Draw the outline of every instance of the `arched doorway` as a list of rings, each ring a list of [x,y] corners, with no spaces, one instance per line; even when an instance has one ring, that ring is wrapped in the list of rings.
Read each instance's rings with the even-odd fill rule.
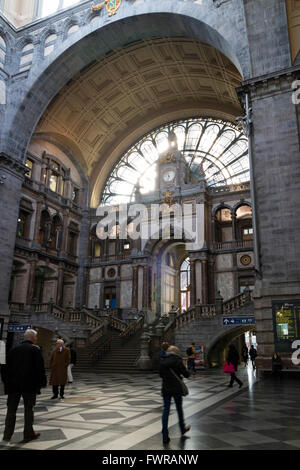
[[[252,337],[255,331],[255,326],[251,326],[247,325],[249,326],[236,327],[218,337],[209,348],[207,355],[207,365],[210,367],[222,367],[226,360],[229,345],[232,343],[235,344],[240,356],[240,361],[242,361],[242,348],[244,344],[251,345],[252,343]],[[250,339],[250,343],[246,341],[248,337]]]

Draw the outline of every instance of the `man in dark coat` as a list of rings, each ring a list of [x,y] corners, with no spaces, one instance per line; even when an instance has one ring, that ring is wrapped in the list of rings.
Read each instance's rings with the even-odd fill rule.
[[[19,345],[14,348],[8,353],[7,362],[2,375],[5,393],[8,394],[7,407],[7,412],[3,440],[9,442],[14,432],[16,419],[16,412],[22,395],[24,403],[24,442],[39,438],[40,433],[35,433],[33,429],[34,414],[33,411],[36,401],[36,395],[40,393],[40,389],[47,386],[47,380],[45,370],[43,357],[40,348],[36,345],[37,341],[37,331],[29,329],[24,333],[24,341]]]
[[[159,372],[162,379],[162,393],[164,405],[162,420],[162,426],[163,442],[167,444],[170,440],[168,432],[168,420],[172,396],[174,399],[178,415],[181,434],[183,435],[190,430],[190,426],[185,426],[182,404],[182,391],[181,380],[182,376],[187,378],[190,376],[190,372],[185,367],[181,358],[179,349],[175,346],[170,346],[168,349],[165,357],[161,359],[159,367]]]
[[[231,380],[229,385],[228,386],[228,387],[232,387],[235,380],[238,383],[240,388],[241,388],[243,384],[241,380],[239,380],[237,376],[236,377],[235,372],[237,372],[239,360],[239,354],[237,350],[233,344],[230,344],[227,358],[227,362],[233,364],[235,371],[234,373],[231,373]]]

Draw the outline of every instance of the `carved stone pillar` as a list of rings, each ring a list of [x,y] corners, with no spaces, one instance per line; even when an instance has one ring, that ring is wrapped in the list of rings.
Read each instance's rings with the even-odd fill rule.
[[[202,301],[203,304],[208,304],[208,285],[207,266],[207,260],[201,260],[202,270],[202,292],[203,296]]]
[[[63,283],[64,271],[62,267],[61,266],[58,270],[57,290],[57,294],[56,301],[57,305],[62,306],[63,304]]]
[[[1,274],[0,279],[0,318],[4,320],[3,340],[6,340],[7,328],[9,313],[8,298],[9,294],[15,243],[22,183],[24,179],[27,169],[21,162],[16,160],[5,153],[0,153],[0,218],[1,222],[0,227],[0,270]]]
[[[143,269],[143,299],[142,303],[143,309],[147,309],[148,307],[148,297],[149,288],[148,290],[149,276],[149,271],[148,266],[144,266]]]
[[[27,293],[27,299],[26,301],[28,305],[31,305],[32,303],[33,298],[34,294],[35,278],[35,274],[37,261],[35,258],[34,260],[30,262],[29,275]]]
[[[138,307],[138,266],[133,266],[133,273],[132,292],[132,307],[137,309]]]
[[[191,306],[195,305],[196,303],[196,277],[195,264],[195,260],[191,260],[190,263],[190,277],[191,275],[190,282],[190,300]]]

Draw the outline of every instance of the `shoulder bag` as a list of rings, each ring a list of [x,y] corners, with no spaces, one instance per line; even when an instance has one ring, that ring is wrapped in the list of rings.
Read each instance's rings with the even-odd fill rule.
[[[181,386],[181,392],[183,396],[187,396],[189,393],[189,391],[186,385],[185,384],[180,378],[174,371],[174,370],[170,368],[171,373],[174,375],[179,382]]]

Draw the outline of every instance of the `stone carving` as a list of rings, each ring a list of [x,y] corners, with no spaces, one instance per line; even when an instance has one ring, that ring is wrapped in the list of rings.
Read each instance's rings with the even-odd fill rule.
[[[110,17],[115,14],[116,14],[117,11],[121,4],[122,0],[105,0],[103,3],[91,6],[91,13],[93,13],[96,11],[101,10],[105,5]]]

